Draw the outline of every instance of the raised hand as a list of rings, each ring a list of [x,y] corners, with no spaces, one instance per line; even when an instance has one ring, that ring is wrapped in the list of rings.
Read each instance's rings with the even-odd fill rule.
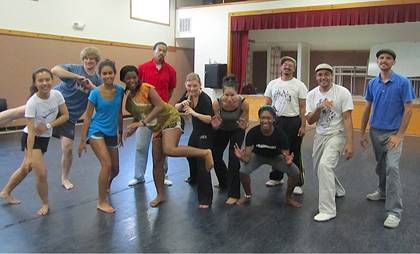
[[[237,122],[240,128],[246,130],[248,128],[249,124],[249,123],[246,119],[242,118],[239,118]]]
[[[241,149],[236,142],[234,145],[234,151],[235,155],[238,159],[242,159],[244,157],[245,153],[245,149]]]

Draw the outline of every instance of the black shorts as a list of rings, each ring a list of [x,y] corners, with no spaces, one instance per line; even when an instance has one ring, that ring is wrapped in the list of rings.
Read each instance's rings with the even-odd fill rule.
[[[90,139],[96,139],[96,140],[100,139],[104,139],[106,146],[110,148],[118,148],[118,137],[116,136],[108,136],[104,134],[101,132],[97,132],[95,133],[89,137],[88,144]]]
[[[52,136],[56,138],[60,138],[63,136],[72,140],[74,140],[75,134],[75,123],[69,120],[63,124],[53,128],[53,131]]]
[[[34,142],[33,149],[38,149],[42,151],[42,153],[45,153],[47,150],[49,142],[50,137],[41,137],[35,136]],[[21,139],[21,150],[24,151],[27,149],[27,141],[28,135],[27,133],[23,132]]]

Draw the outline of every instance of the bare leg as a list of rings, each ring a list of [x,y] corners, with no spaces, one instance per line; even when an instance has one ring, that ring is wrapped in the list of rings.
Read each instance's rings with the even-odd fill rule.
[[[150,206],[152,207],[156,207],[165,200],[165,196],[164,179],[165,175],[163,166],[164,164],[164,160],[165,158],[162,151],[162,139],[154,139],[152,143],[153,143],[152,151],[153,159],[153,175],[155,186],[157,192],[157,196],[150,202]]]
[[[25,109],[25,105],[6,110],[2,112],[0,112],[0,125],[4,125],[7,124],[7,123],[20,118],[24,118]]]
[[[66,190],[70,190],[74,188],[74,185],[70,182],[69,178],[69,174],[72,163],[73,156],[72,152],[73,146],[74,141],[73,140],[66,137],[61,137],[61,145],[62,153],[61,162],[62,172],[61,179],[62,185]]]
[[[240,198],[237,202],[238,205],[241,205],[249,203],[251,200],[250,195],[251,197],[251,180],[249,175],[248,174],[240,173],[240,179],[245,192],[245,196]]]
[[[108,213],[114,213],[115,209],[109,204],[107,196],[107,188],[109,185],[110,174],[112,165],[111,158],[105,143],[103,139],[90,139],[89,141],[91,146],[101,165],[101,169],[98,178],[98,198],[97,209],[103,212]]]
[[[162,139],[163,153],[168,156],[175,157],[199,157],[205,160],[205,166],[207,170],[211,170],[214,165],[213,160],[212,153],[210,149],[201,149],[188,146],[180,146],[178,145],[181,134],[181,130],[177,128],[169,129],[163,131],[162,135]]]
[[[286,197],[286,203],[291,206],[296,208],[300,208],[302,205],[292,197],[292,194],[294,189],[298,182],[298,175],[294,175],[296,176],[288,176],[287,186]]]
[[[110,189],[113,180],[119,173],[119,155],[118,148],[108,148],[109,153],[111,157],[111,165],[112,163],[110,178],[109,177],[109,182],[108,189]]]
[[[42,206],[37,212],[38,215],[43,216],[47,215],[49,211],[48,196],[47,170],[45,164],[41,150],[37,149],[36,149],[34,150],[33,151],[33,165],[32,167],[36,175],[36,186],[38,193],[39,197],[40,197],[42,202]]]
[[[25,156],[23,161],[19,168],[15,170],[16,171],[12,174],[7,183],[0,193],[0,198],[2,198],[9,204],[20,204],[21,201],[11,196],[11,193],[15,188],[27,175],[32,169],[30,168],[24,168],[24,166],[26,158],[26,149],[25,151]]]

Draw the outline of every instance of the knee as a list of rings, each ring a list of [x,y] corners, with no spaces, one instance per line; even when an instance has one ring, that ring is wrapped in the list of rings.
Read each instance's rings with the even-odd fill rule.
[[[72,144],[67,144],[62,147],[62,152],[64,156],[68,158],[72,156],[73,151],[73,147]]]
[[[112,163],[109,161],[103,161],[102,163],[101,161],[102,169],[107,171],[111,171],[112,167]]]
[[[38,173],[36,177],[38,183],[46,183],[47,181],[47,176],[46,172],[40,172],[42,173]]]

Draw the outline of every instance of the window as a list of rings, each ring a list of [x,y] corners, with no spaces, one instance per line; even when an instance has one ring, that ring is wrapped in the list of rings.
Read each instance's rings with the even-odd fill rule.
[[[149,22],[167,25],[171,24],[170,23],[170,0],[131,0],[131,7],[130,5],[131,18]]]

